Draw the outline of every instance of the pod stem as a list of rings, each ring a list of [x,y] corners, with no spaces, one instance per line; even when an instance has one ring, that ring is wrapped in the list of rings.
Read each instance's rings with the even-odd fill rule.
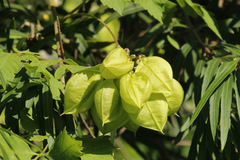
[[[95,19],[104,25],[110,33],[114,39],[114,40],[117,45],[117,47],[120,47],[120,45],[117,40],[117,39],[111,30],[106,23],[97,17],[91,14],[85,13],[79,13],[75,14],[70,14],[62,18],[61,22],[65,21],[66,19],[70,17],[81,16],[86,16],[91,17]]]

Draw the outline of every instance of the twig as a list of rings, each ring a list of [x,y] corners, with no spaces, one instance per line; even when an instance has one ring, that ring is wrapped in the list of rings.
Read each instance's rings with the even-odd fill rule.
[[[84,15],[85,16],[91,17],[97,20],[105,26],[108,30],[114,39],[114,40],[118,47],[120,46],[120,45],[117,40],[115,36],[111,30],[107,25],[107,24],[97,17],[91,14],[85,13],[76,13],[78,14],[73,14],[65,16],[61,21],[66,20],[66,19],[71,17]]]
[[[81,113],[77,114],[79,115],[81,119],[89,133],[93,138],[96,138],[96,136],[95,136],[90,128],[83,117]]]
[[[45,153],[48,147],[48,144],[47,144],[41,153],[36,156],[33,160],[36,160],[42,156],[46,154],[43,153]]]
[[[218,0],[218,6],[219,8],[223,8],[224,0]]]
[[[64,56],[64,52],[62,43],[61,34],[60,23],[59,18],[58,18],[56,9],[53,4],[52,1],[53,0],[50,0],[50,4],[52,12],[54,19],[54,30],[56,38],[57,44],[57,48],[58,56],[62,58],[62,59],[66,58]]]

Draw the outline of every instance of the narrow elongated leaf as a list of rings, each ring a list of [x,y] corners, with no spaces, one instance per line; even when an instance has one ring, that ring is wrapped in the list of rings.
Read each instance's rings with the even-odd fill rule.
[[[178,43],[172,36],[168,35],[167,34],[167,39],[170,44],[175,48],[178,50],[180,49],[180,47]]]
[[[184,130],[188,129],[190,126],[195,120],[198,116],[204,106],[211,95],[214,91],[219,85],[228,75],[234,71],[236,66],[238,62],[238,59],[235,59],[231,62],[226,62],[227,64],[224,69],[219,75],[219,76],[214,79],[214,80],[210,85],[201,99],[198,104],[196,108],[188,125]]]
[[[54,144],[49,153],[49,155],[55,159],[62,160],[70,159],[73,160],[79,160],[79,159],[82,154],[82,141],[79,141],[71,138],[67,133],[66,129],[64,129],[58,136]]]
[[[240,48],[237,48],[236,46],[229,44],[221,44],[221,46],[222,46],[231,52],[232,54],[236,55],[240,55]]]
[[[223,84],[223,89],[221,97],[221,108],[220,125],[220,131],[221,145],[221,149],[223,150],[227,141],[228,135],[229,130],[231,125],[230,120],[231,120],[230,117],[231,110],[232,96],[233,78],[233,74],[230,74],[230,76]]]
[[[204,76],[205,74],[203,81],[202,89],[201,96],[202,94],[202,97],[210,83],[214,77],[218,69],[218,67],[220,63],[221,59],[219,58],[214,59],[210,60],[207,64],[209,65],[207,67]]]
[[[218,29],[217,21],[215,20],[205,8],[201,6],[201,8],[200,6],[202,13],[203,11],[203,15],[202,17],[205,22],[212,31],[221,39],[222,39],[222,37]],[[201,16],[200,14],[199,16]]]
[[[122,12],[126,5],[127,5],[127,1],[129,0],[101,0],[101,2],[105,5],[106,5],[110,8],[112,8],[116,11],[121,15],[122,15]]]
[[[213,140],[215,141],[216,139],[216,135],[218,126],[219,118],[219,109],[221,96],[222,90],[222,85],[217,88],[217,89],[210,98],[210,107],[209,112],[210,126]]]
[[[0,71],[0,83],[1,85],[2,83],[3,89],[6,89],[6,82],[4,78],[1,70]]]
[[[6,132],[0,128],[0,149],[3,154],[1,155],[4,160],[6,159],[13,160],[30,160],[33,155],[35,155],[35,154],[30,148],[27,143],[22,140],[22,139],[17,136],[13,134],[10,134]]]
[[[239,119],[240,117],[240,70],[237,70],[235,73],[235,77],[234,88],[236,96],[236,100],[238,113]]]

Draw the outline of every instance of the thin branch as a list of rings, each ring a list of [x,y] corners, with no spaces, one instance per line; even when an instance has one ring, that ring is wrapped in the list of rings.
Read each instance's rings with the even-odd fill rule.
[[[58,18],[56,9],[53,4],[52,1],[53,0],[50,0],[50,5],[54,19],[54,30],[56,38],[57,44],[57,48],[58,56],[62,58],[62,59],[66,58],[64,56],[64,52],[62,43],[61,34],[60,23],[59,18]]]
[[[200,37],[194,28],[194,27],[189,18],[187,14],[185,12],[185,17],[188,24],[193,34],[202,47],[204,48],[207,53],[211,53],[211,52],[207,45],[205,45],[203,41],[202,41]]]
[[[36,156],[33,160],[36,160],[42,156],[46,155],[44,154],[46,151],[48,147],[48,144],[47,144],[41,153]]]
[[[96,138],[96,136],[95,136],[90,128],[83,117],[81,113],[77,115],[81,116],[80,117],[85,126],[89,133],[93,138]]]
[[[110,33],[114,39],[114,40],[118,47],[120,46],[120,45],[117,40],[115,36],[111,30],[107,25],[107,24],[97,17],[91,14],[85,13],[76,13],[78,14],[74,14],[68,15],[62,18],[64,19],[60,20],[63,21],[67,19],[68,18],[78,16],[84,15],[85,16],[91,17],[97,20],[105,26]]]

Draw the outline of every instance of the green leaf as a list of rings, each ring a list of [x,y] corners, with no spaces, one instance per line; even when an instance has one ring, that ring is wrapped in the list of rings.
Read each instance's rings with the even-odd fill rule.
[[[3,85],[5,81],[5,85],[10,83],[14,78],[16,73],[18,73],[21,69],[23,66],[22,62],[21,64],[21,59],[15,54],[7,53],[4,53],[0,54],[0,69],[2,74],[1,78],[0,85]]]
[[[113,159],[112,154],[115,149],[116,149],[113,145],[109,140],[110,137],[108,136],[102,136],[95,138],[94,139],[88,136],[85,136],[81,139],[83,143],[83,151],[84,155],[82,157],[81,155],[81,160],[111,160]]]
[[[61,91],[64,87],[63,83],[59,81],[52,76],[51,77],[48,82],[52,94],[52,98],[56,100],[60,100],[60,89]]]
[[[172,36],[168,35],[167,34],[167,39],[170,44],[175,48],[178,50],[180,49],[180,47],[178,43]]]
[[[163,16],[164,8],[163,6],[166,1],[167,0],[159,0],[161,1],[153,0],[135,0],[135,2],[140,4],[142,7],[148,11],[150,15],[151,15],[160,22],[163,23],[162,20]]]
[[[75,160],[79,160],[79,159],[82,154],[83,147],[82,146],[82,141],[79,141],[71,138],[67,133],[66,129],[64,127],[64,129],[58,136],[54,144],[49,153],[50,156],[55,159],[60,160],[64,160],[68,159]]]
[[[214,77],[218,69],[219,64],[220,66],[221,59],[219,58],[215,58],[217,59],[213,59],[208,62],[207,61],[207,65],[208,65],[204,74],[205,75],[203,79],[203,82],[201,96],[202,94],[202,97],[210,83]]]
[[[54,74],[54,77],[58,80],[60,80],[65,73],[66,73],[66,69],[68,69],[64,66],[60,66],[62,67],[58,67]]]
[[[224,148],[228,138],[228,133],[231,126],[231,122],[230,116],[231,112],[232,96],[233,78],[233,74],[230,74],[230,75],[226,81],[221,85],[223,85],[223,89],[221,97],[221,108],[220,125],[220,131],[221,147],[222,152]]]
[[[219,86],[210,98],[210,103],[209,101],[210,105],[209,113],[210,127],[211,131],[213,140],[215,141],[217,137],[216,136],[218,127],[219,117],[219,111],[221,96],[222,90],[222,86],[223,85]]]
[[[236,55],[240,55],[240,48],[237,48],[236,46],[229,44],[221,44],[221,46],[222,46],[232,53],[232,54]]]
[[[122,15],[122,12],[125,7],[127,4],[128,0],[101,0],[101,2],[105,5],[106,5],[110,8],[114,9],[116,11],[121,15]]]
[[[49,138],[49,136],[44,135],[46,136],[38,135],[31,135],[33,136],[29,137],[29,141],[35,141],[42,142],[44,140]]]
[[[235,59],[231,62],[226,62],[227,64],[224,69],[220,74],[219,72],[219,76],[215,78],[213,82],[210,85],[203,96],[202,97],[197,106],[187,127],[183,129],[185,130],[189,128],[190,126],[195,120],[198,116],[204,106],[209,98],[217,87],[218,87],[221,82],[223,82],[226,77],[235,70],[235,68],[238,62],[238,59]]]
[[[240,70],[238,69],[235,73],[235,77],[234,88],[236,96],[237,109],[239,118],[240,118]]]
[[[31,157],[34,155],[36,155],[30,148],[27,143],[22,140],[21,138],[14,134],[10,134],[6,132],[1,128],[0,129],[0,150],[1,150],[3,154],[1,155],[4,160],[6,159],[7,160],[31,160]]]
[[[16,39],[27,38],[28,36],[28,35],[24,33],[14,29],[10,29],[9,36],[10,39]]]
[[[201,8],[200,6],[202,13],[203,11],[203,16],[199,15],[200,16],[201,16],[210,29],[221,39],[222,39],[222,37],[218,29],[217,20],[216,22],[215,18],[212,17],[208,11],[201,6]]]
[[[0,84],[2,84],[4,91],[6,88],[6,82],[4,78],[1,70],[0,71]]]

